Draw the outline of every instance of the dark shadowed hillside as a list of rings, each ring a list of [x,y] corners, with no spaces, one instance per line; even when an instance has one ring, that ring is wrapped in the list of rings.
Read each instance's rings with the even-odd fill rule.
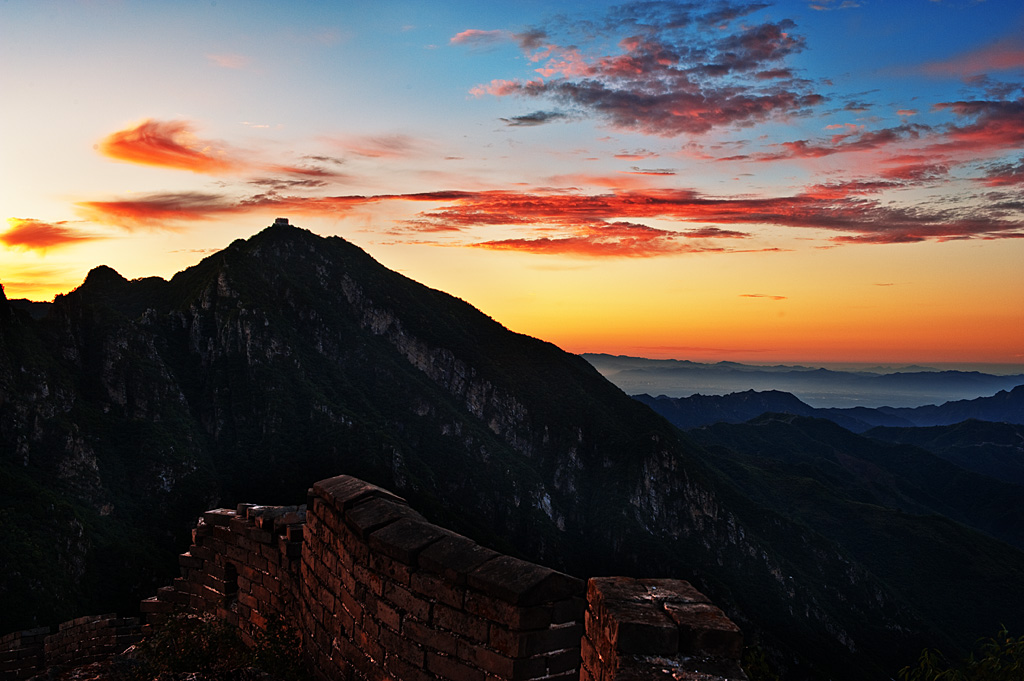
[[[155,278],[128,281],[109,268],[97,267],[77,290],[58,298],[41,319],[0,297],[0,510],[8,536],[1,545],[0,630],[60,620],[87,611],[127,610],[169,576],[196,515],[211,506],[241,502],[296,503],[312,481],[340,473],[355,475],[404,494],[428,518],[500,549],[583,576],[615,573],[690,578],[722,606],[791,678],[820,677],[859,679],[889,674],[926,644],[970,645],[981,619],[1013,625],[1024,607],[1024,554],[961,525],[943,540],[951,556],[992,555],[972,568],[973,600],[964,603],[960,586],[949,574],[936,574],[912,594],[878,568],[880,559],[838,542],[823,528],[746,488],[743,480],[708,466],[709,452],[600,376],[587,362],[542,341],[510,332],[466,303],[387,270],[351,243],[277,225],[229,247],[167,281]],[[903,540],[881,520],[860,532],[883,534],[882,548]]]
[[[867,431],[864,435],[881,440],[916,445],[965,469],[984,474],[997,479],[1024,485],[1024,426],[1014,423],[996,423],[971,419],[954,425],[912,428],[877,427]]]

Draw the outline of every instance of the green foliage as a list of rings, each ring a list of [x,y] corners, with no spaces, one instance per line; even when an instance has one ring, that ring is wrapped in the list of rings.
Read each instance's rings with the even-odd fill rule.
[[[930,649],[923,650],[917,664],[904,667],[898,674],[899,681],[1020,681],[1024,676],[1024,636],[1012,638],[1005,627],[994,637],[979,640],[976,652],[971,653],[969,657],[956,664],[951,663],[941,651]]]

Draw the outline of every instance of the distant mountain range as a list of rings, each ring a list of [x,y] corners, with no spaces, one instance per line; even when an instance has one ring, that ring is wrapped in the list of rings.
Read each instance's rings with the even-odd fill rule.
[[[897,427],[912,427],[952,425],[970,419],[1018,424],[1024,424],[1024,384],[1007,391],[1001,391],[992,396],[910,408],[898,408],[890,407],[814,408],[790,393],[773,390],[760,392],[752,390],[724,395],[697,395],[679,398],[642,394],[633,396],[667,418],[671,423],[684,430],[721,422],[742,423],[767,412],[774,412],[828,419],[849,430],[859,433],[878,426]]]
[[[503,551],[583,576],[616,574],[689,579],[723,607],[787,680],[889,678],[927,645],[960,652],[1004,623],[1013,632],[1024,630],[1024,523],[1019,486],[964,470],[917,446],[864,437],[817,418],[772,415],[755,422],[682,431],[602,377],[590,363],[543,341],[511,332],[467,303],[388,270],[350,242],[277,225],[225,248],[167,280],[154,277],[129,281],[108,267],[96,267],[81,286],[46,306],[0,299],[0,526],[0,633],[93,612],[128,611],[173,574],[197,514],[216,505],[296,503],[314,480],[345,472],[397,491],[433,521]],[[933,435],[957,455],[958,439]]]
[[[697,394],[721,395],[750,390],[778,390],[792,393],[808,404],[818,408],[863,406],[870,407],[913,407],[990,395],[1024,384],[1024,373],[997,375],[971,371],[940,371],[919,367],[905,367],[898,370],[842,371],[801,366],[760,366],[729,362],[706,364],[682,360],[659,360],[602,354],[583,354],[585,358],[603,375],[627,393],[685,397]]]

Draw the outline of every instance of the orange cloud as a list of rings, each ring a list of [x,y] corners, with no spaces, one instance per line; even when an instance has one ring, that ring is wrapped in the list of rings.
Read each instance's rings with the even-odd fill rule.
[[[9,247],[36,250],[45,250],[49,248],[64,246],[79,242],[104,238],[94,235],[81,233],[67,227],[69,223],[65,221],[54,223],[49,223],[32,219],[8,218],[9,229],[0,234],[0,242]]]
[[[312,177],[341,179],[347,177],[339,173],[313,165],[297,166],[268,163],[250,159],[250,154],[213,141],[197,139],[192,124],[186,121],[162,121],[147,119],[133,126],[110,134],[98,144],[99,151],[107,157],[132,163],[182,170],[211,175],[233,175],[257,172],[265,172]]]
[[[773,300],[777,301],[780,300],[786,300],[788,297],[779,295],[757,294],[740,294],[739,298],[740,297],[747,298],[759,298]]]
[[[99,143],[99,151],[110,158],[133,163],[186,170],[198,173],[217,175],[237,172],[240,168],[238,162],[230,158],[226,149],[213,142],[196,139],[190,123],[183,121],[160,121],[146,119],[132,127],[110,134]]]

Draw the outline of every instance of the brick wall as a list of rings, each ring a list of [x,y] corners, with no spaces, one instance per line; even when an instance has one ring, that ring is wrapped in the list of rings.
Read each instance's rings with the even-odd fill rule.
[[[193,543],[189,551],[179,556],[181,575],[170,586],[161,588],[155,596],[142,601],[140,609],[149,624],[159,625],[175,610],[210,614],[239,628],[242,639],[251,646],[264,630],[270,618],[278,618],[285,622],[297,621],[298,585],[303,532],[306,515],[305,506],[265,506],[242,504],[235,509],[216,509],[205,512],[193,532]]]
[[[589,579],[580,681],[634,681],[639,679],[673,681],[711,681],[746,678],[738,663],[744,645],[739,628],[702,594],[683,580],[606,577]]]
[[[343,476],[317,483],[312,490],[302,554],[301,615],[309,652],[322,679],[487,681],[578,678],[584,597],[584,582],[562,573],[489,550],[464,537],[431,524],[398,497],[359,480]]]
[[[678,681],[744,677],[737,664],[743,641],[735,624],[685,581],[610,577],[584,581],[486,548],[467,538],[430,523],[393,493],[347,475],[316,482],[304,506],[277,507],[242,504],[235,509],[207,510],[198,522],[189,551],[179,556],[181,576],[139,605],[149,627],[158,626],[176,611],[210,614],[238,628],[243,640],[252,645],[275,617],[299,634],[303,651],[320,681],[626,681],[663,678]],[[47,637],[48,629],[19,632],[0,638],[0,676],[1,680],[26,678],[46,667],[103,659],[126,648],[133,621],[109,616],[75,619]]]
[[[142,626],[136,617],[119,617],[115,613],[95,616],[84,616],[60,624],[57,632],[52,634],[48,627],[12,633],[0,638],[0,680],[26,679],[47,668],[71,667],[104,660],[122,652],[142,639]]]

